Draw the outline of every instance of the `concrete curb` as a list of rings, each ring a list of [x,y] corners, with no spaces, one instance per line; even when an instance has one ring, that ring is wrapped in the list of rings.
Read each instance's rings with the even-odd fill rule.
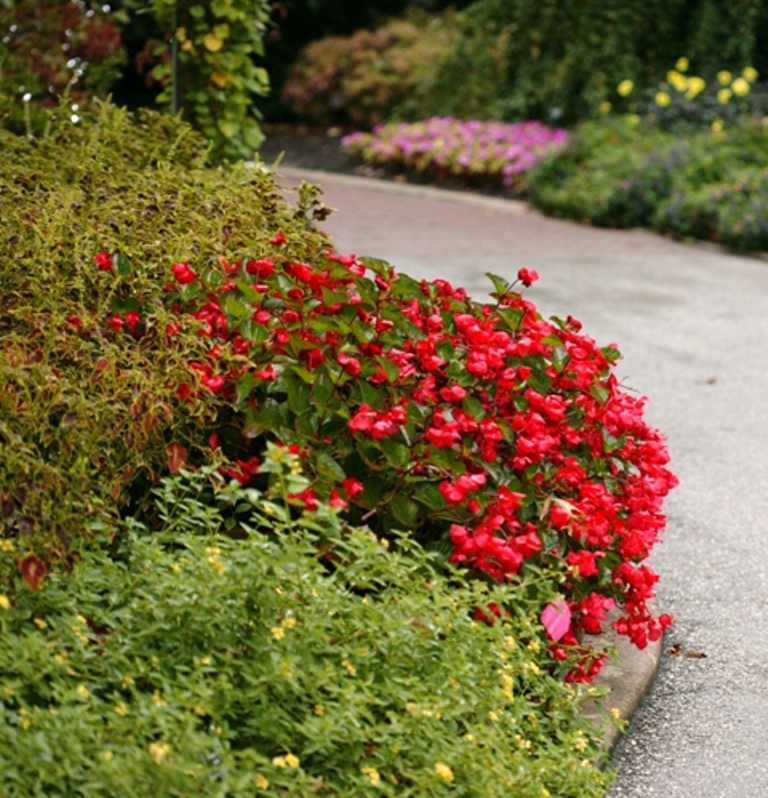
[[[663,645],[663,640],[650,643],[642,650],[633,645],[627,638],[610,629],[589,641],[597,651],[615,652],[615,656],[610,654],[594,683],[595,688],[608,688],[608,694],[601,699],[589,699],[583,704],[582,715],[596,726],[600,746],[610,753],[623,733],[623,729],[636,711],[652,684],[659,666]],[[623,722],[617,723],[616,716]],[[609,622],[614,618],[609,616]]]

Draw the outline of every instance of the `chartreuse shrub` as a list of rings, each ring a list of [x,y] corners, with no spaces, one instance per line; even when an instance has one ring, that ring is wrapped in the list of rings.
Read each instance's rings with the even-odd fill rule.
[[[599,122],[585,124],[575,131],[567,147],[544,157],[526,174],[532,204],[550,214],[611,227],[647,226],[681,238],[711,239],[737,250],[761,250],[768,247],[768,236],[763,220],[768,203],[766,188],[768,129],[759,119],[739,121],[722,130],[705,130],[683,136],[646,125],[631,117],[609,117]]]
[[[167,473],[212,463],[244,485],[259,485],[258,468],[270,441],[294,445],[311,484],[290,496],[297,507],[311,508],[320,500],[343,508],[348,520],[386,538],[404,529],[421,544],[483,576],[505,583],[539,572],[558,585],[565,626],[553,634],[553,654],[564,659],[584,633],[597,632],[614,602],[624,610],[615,627],[641,646],[659,637],[671,618],[651,616],[647,604],[658,578],[644,562],[664,527],[662,499],[674,484],[664,440],[642,420],[644,400],[622,391],[614,371],[617,349],[597,346],[573,318],[545,320],[507,279],[491,276],[493,299],[477,303],[444,280],[421,281],[397,273],[389,263],[332,252],[311,224],[326,211],[306,186],[294,211],[278,195],[271,177],[257,170],[173,166],[170,148],[154,131],[130,126],[125,116],[106,107],[99,119],[79,130],[60,122],[37,144],[8,138],[19,156],[8,160],[2,237],[10,246],[3,277],[8,293],[2,330],[2,436],[7,455],[0,466],[4,533],[17,539],[17,563],[27,583],[35,586],[57,558],[69,561],[73,538],[118,531],[124,515],[159,524],[148,496],[152,484]],[[566,678],[589,680],[602,660],[587,654]],[[149,159],[121,143],[124,136],[146,136],[153,146]],[[528,286],[537,276],[523,268],[517,278]]]
[[[263,491],[225,483],[211,467],[166,478],[156,493],[162,525],[151,532],[134,520],[113,546],[88,545],[70,576],[53,575],[35,592],[22,584],[0,598],[0,787],[4,796],[179,796],[444,796],[601,796],[613,775],[599,768],[603,756],[578,713],[584,689],[563,683],[540,667],[547,642],[539,625],[532,622],[532,596],[552,597],[555,587],[545,575],[532,572],[517,585],[469,582],[403,533],[388,540],[342,522],[338,511],[324,504],[295,516],[286,493],[308,488],[300,457],[280,447],[270,447],[261,470],[274,478]],[[474,622],[473,612],[490,604],[508,606],[511,611],[492,624]],[[0,550],[0,569],[13,578],[13,542],[6,540]],[[239,510],[239,535],[233,537],[228,506]]]
[[[140,504],[152,482],[167,471],[167,447],[180,429],[197,425],[196,439],[186,446],[207,448],[205,431],[217,413],[214,395],[205,393],[180,404],[175,397],[179,383],[189,378],[189,360],[205,356],[210,343],[193,331],[180,332],[180,347],[169,346],[164,330],[172,320],[158,297],[174,259],[236,258],[267,243],[277,227],[286,230],[311,258],[325,242],[308,228],[309,194],[295,210],[280,199],[273,179],[262,171],[242,168],[212,169],[206,165],[204,139],[172,118],[147,112],[136,122],[125,112],[105,104],[94,118],[72,125],[65,107],[51,119],[46,134],[31,140],[0,131],[3,149],[0,239],[3,252],[0,274],[3,300],[0,334],[0,517],[5,537],[18,537],[21,551],[65,555],[71,543],[95,521],[111,528],[128,503]],[[109,249],[118,284],[94,265],[94,252]],[[150,303],[151,315],[136,316],[141,299]],[[114,327],[124,324],[128,334],[115,337]]]

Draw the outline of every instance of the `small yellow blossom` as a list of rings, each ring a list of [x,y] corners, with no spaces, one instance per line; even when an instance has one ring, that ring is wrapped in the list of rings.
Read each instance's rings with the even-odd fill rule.
[[[492,722],[496,722],[499,720],[500,716],[496,711],[492,710],[490,710],[487,715],[488,719]]]
[[[171,749],[169,744],[162,742],[154,742],[149,745],[148,749],[151,756],[157,764],[161,764],[169,754]]]
[[[298,768],[300,764],[299,758],[290,753],[284,756],[277,756],[272,759],[272,764],[280,768]]]
[[[478,741],[477,740],[476,736],[471,733],[466,733],[468,734],[465,734],[463,739],[470,743],[474,743]]]
[[[586,750],[588,746],[588,742],[587,738],[580,733],[574,743],[574,747],[577,751],[582,752]]]
[[[314,714],[319,717],[323,716],[325,712],[325,708],[323,705],[317,704],[316,704],[313,709]]]
[[[667,81],[679,92],[685,92],[688,86],[688,78],[675,70],[672,70],[667,73]]]
[[[720,84],[726,86],[730,84],[732,80],[732,75],[730,71],[726,70],[722,70],[717,73],[717,79]]]
[[[85,686],[81,684],[77,687],[75,691],[80,698],[84,700],[88,700],[90,698],[90,694],[88,690]]]
[[[617,92],[620,96],[625,97],[632,93],[634,88],[634,84],[632,80],[626,79],[618,84],[617,88]]]
[[[441,762],[439,762],[434,765],[435,770],[439,777],[445,781],[445,782],[450,783],[454,781],[455,777],[454,773],[451,767]]]
[[[722,119],[717,119],[712,122],[711,127],[712,132],[720,132],[723,130],[724,124]]]
[[[655,100],[656,104],[660,107],[665,107],[669,105],[671,101],[670,95],[666,92],[662,91],[658,91],[655,96]]]
[[[528,643],[527,648],[534,653],[538,653],[541,651],[541,647],[540,643],[536,640],[532,640]]]
[[[285,630],[281,625],[276,627],[271,627],[270,631],[273,637],[277,640],[281,640],[285,635]]]
[[[757,70],[750,66],[747,66],[742,72],[742,77],[746,80],[752,83],[757,79],[758,75]]]
[[[100,758],[105,762],[110,762],[114,757],[114,752],[110,750],[105,750],[100,754]]]
[[[8,552],[12,552],[14,550],[14,546],[13,541],[9,540],[2,540],[0,543],[0,551]],[[755,76],[757,74],[755,71]]]
[[[607,114],[611,111],[612,105],[609,101],[605,101],[600,104],[599,109],[602,114]]]
[[[122,717],[126,717],[129,713],[129,708],[125,703],[121,702],[115,706],[115,713]]]
[[[378,786],[381,781],[380,772],[374,767],[361,767],[360,769],[362,773],[368,777],[370,781],[373,786]]]
[[[706,82],[701,77],[693,76],[688,80],[688,87],[685,95],[687,99],[692,100],[706,88]]]
[[[503,695],[510,701],[514,701],[514,695],[513,691],[514,681],[510,674],[506,672],[501,672],[502,688]]]
[[[10,601],[7,596],[0,594],[0,609],[6,610],[10,609],[11,605]]]
[[[542,788],[540,794],[541,798],[551,798],[551,793],[546,788]]]
[[[724,105],[728,103],[732,97],[733,93],[730,88],[722,88],[717,93],[717,97],[719,102]]]
[[[267,778],[262,774],[255,774],[253,780],[255,785],[257,789],[261,789],[266,790],[269,786],[269,782]]]
[[[296,621],[295,617],[290,616],[285,618],[282,624],[283,628],[292,628],[296,625],[297,621]]]
[[[390,543],[388,539],[384,538],[380,538],[379,541],[380,545],[384,548],[387,549],[390,547]]]
[[[19,711],[19,725],[22,729],[26,730],[33,724],[33,720],[26,708],[22,707]]]
[[[748,94],[750,90],[750,86],[748,81],[744,77],[740,77],[735,79],[731,85],[731,89],[735,95],[740,97],[744,96]]]
[[[121,682],[121,686],[124,690],[128,688],[134,684],[134,679],[130,676],[125,676]]]
[[[210,666],[212,662],[212,660],[210,656],[204,656],[206,657],[202,657],[199,661],[200,666]]]
[[[167,702],[161,693],[157,689],[153,693],[152,699],[154,704],[159,707],[163,707],[167,705]]]
[[[621,713],[619,709],[615,707],[610,710],[610,712],[611,716],[616,720],[620,720],[621,718]]]
[[[685,72],[689,67],[689,59],[686,57],[682,57],[677,60],[675,65],[675,69],[680,72]]]
[[[347,671],[351,676],[355,676],[357,672],[355,666],[351,662],[347,660],[343,660],[341,664]]]
[[[36,626],[41,630],[46,629],[47,627],[47,623],[43,620],[38,618],[34,618],[33,621]]]

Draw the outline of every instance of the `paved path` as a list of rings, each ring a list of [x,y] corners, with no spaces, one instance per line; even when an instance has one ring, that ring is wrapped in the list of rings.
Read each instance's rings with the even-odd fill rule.
[[[330,175],[322,177],[327,204],[339,210],[324,225],[340,251],[385,258],[412,277],[444,277],[481,297],[488,289],[485,271],[512,277],[521,265],[537,269],[542,279],[526,293],[545,315],[572,315],[584,322],[584,330],[602,344],[617,342],[625,357],[618,367],[626,385],[650,397],[646,418],[666,433],[681,485],[667,501],[668,529],[651,562],[662,577],[658,590],[662,608],[673,613],[677,622],[664,641],[664,649],[679,648],[679,656],[663,655],[659,675],[614,756],[620,775],[611,798],[659,796],[709,798],[765,798],[768,794],[768,405],[768,262],[725,254],[712,247],[676,243],[646,232],[599,230],[545,218],[517,203],[470,197]]]

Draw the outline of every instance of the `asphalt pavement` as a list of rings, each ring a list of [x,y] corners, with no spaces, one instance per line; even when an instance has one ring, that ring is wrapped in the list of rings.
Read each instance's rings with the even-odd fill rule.
[[[340,251],[383,258],[413,277],[443,277],[481,299],[490,289],[486,271],[512,278],[521,266],[537,269],[541,279],[525,293],[544,315],[575,316],[599,344],[617,343],[624,356],[617,369],[626,387],[649,397],[645,418],[667,435],[674,470],[682,482],[666,501],[668,527],[650,562],[661,577],[657,592],[660,608],[673,614],[675,624],[639,671],[619,670],[620,686],[642,701],[612,757],[620,773],[610,798],[684,797],[711,798],[765,798],[768,794],[768,460],[768,261],[731,255],[715,246],[675,242],[646,231],[602,230],[544,217],[519,202],[339,175],[284,168],[279,171],[286,186],[301,178],[323,185],[326,203],[337,210],[323,225]],[[660,659],[658,672],[646,694],[642,679],[651,675]]]

